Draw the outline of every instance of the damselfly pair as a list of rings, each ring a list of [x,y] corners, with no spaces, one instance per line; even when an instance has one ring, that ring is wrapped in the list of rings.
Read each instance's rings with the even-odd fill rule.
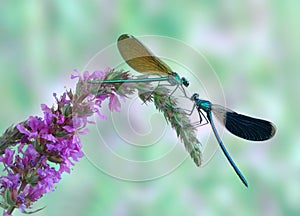
[[[189,99],[195,102],[190,114],[194,111],[195,107],[199,114],[199,125],[201,125],[203,118],[207,121],[203,124],[210,124],[218,143],[229,162],[245,186],[249,185],[226,149],[219,135],[214,123],[212,113],[228,131],[237,136],[244,139],[254,141],[262,141],[267,140],[274,136],[276,129],[274,125],[270,122],[265,120],[254,118],[237,113],[229,109],[224,107],[199,98],[199,95],[196,93]],[[175,87],[171,94],[173,94],[179,87],[187,98],[184,88],[189,86],[188,80],[183,77],[182,78],[175,72],[164,62],[156,56],[139,41],[134,37],[125,33],[119,37],[117,45],[121,55],[130,67],[139,72],[145,74],[158,75],[159,77],[144,78],[140,79],[118,80],[105,80],[97,81],[99,80],[89,81],[92,83],[127,83],[150,82],[158,82],[167,81],[170,85]]]

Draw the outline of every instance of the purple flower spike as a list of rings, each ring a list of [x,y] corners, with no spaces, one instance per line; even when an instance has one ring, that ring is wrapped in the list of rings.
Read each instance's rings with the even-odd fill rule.
[[[127,72],[117,73],[112,70],[105,72],[97,70],[90,74],[87,70],[82,75],[76,70],[74,70],[75,75],[70,76],[73,79],[78,78],[75,94],[70,90],[64,93],[59,97],[55,92],[53,95],[56,103],[52,108],[44,104],[40,104],[43,112],[43,117],[31,116],[25,121],[16,125],[13,129],[6,132],[12,134],[4,134],[5,139],[10,138],[9,143],[0,156],[0,160],[4,165],[4,171],[7,174],[0,177],[0,193],[3,198],[3,205],[7,205],[3,215],[11,215],[14,209],[18,208],[23,212],[45,194],[54,191],[56,182],[57,184],[61,179],[61,175],[65,172],[70,174],[71,168],[83,155],[81,141],[79,135],[84,135],[89,131],[86,127],[88,123],[94,124],[94,122],[87,119],[95,113],[102,119],[107,119],[107,117],[101,114],[102,103],[109,98],[109,110],[114,111],[121,112],[121,105],[118,97],[124,100],[124,95],[133,93],[132,89],[124,89],[124,93],[117,92],[118,86],[111,85],[93,84],[89,81],[109,79],[127,79],[129,76]]]

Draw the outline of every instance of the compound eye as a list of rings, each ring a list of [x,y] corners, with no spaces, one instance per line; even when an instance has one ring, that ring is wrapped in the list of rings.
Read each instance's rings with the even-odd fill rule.
[[[191,98],[191,100],[195,100],[200,96],[196,93],[194,93]]]
[[[187,88],[189,85],[189,81],[186,80],[184,84]]]
[[[183,85],[186,87],[190,86],[189,85],[189,81],[187,79],[183,78],[182,77]]]

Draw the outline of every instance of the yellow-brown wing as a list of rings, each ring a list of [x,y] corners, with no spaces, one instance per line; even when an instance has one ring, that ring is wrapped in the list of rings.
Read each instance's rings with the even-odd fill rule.
[[[172,69],[165,63],[157,57],[149,50],[139,41],[134,37],[132,35],[126,34],[122,34],[118,39],[118,48],[121,55],[128,65],[138,72],[143,73],[152,74],[156,74],[160,75],[165,76],[171,73]]]

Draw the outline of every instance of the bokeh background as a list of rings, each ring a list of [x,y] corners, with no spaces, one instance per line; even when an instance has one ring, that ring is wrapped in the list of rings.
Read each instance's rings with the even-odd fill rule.
[[[299,70],[300,42],[299,13],[300,3],[296,1],[181,1],[168,0],[137,1],[52,1],[24,2],[12,1],[2,2],[0,10],[0,99],[1,103],[0,122],[1,133],[9,126],[25,119],[31,115],[41,115],[40,103],[53,104],[52,92],[64,92],[64,86],[74,87],[75,83],[69,80],[74,67],[82,71],[93,56],[102,49],[115,42],[120,34],[129,33],[137,36],[148,35],[159,35],[177,39],[189,45],[203,54],[213,67],[224,91],[227,106],[237,111],[272,120],[276,124],[278,132],[269,142],[257,143],[245,142],[225,132],[223,140],[250,183],[248,190],[242,185],[229,166],[221,151],[217,152],[209,164],[202,168],[197,168],[189,158],[169,174],[154,180],[142,182],[124,181],[100,171],[86,158],[82,158],[69,175],[64,175],[55,192],[45,195],[34,207],[48,206],[36,215],[196,215],[300,215],[300,181],[299,108]],[[89,134],[83,138],[83,145],[87,146],[96,140],[98,135]],[[154,108],[140,105],[141,112],[155,112]],[[210,83],[200,74],[201,81]],[[170,142],[177,138],[173,132]],[[14,215],[22,215],[17,210]]]

